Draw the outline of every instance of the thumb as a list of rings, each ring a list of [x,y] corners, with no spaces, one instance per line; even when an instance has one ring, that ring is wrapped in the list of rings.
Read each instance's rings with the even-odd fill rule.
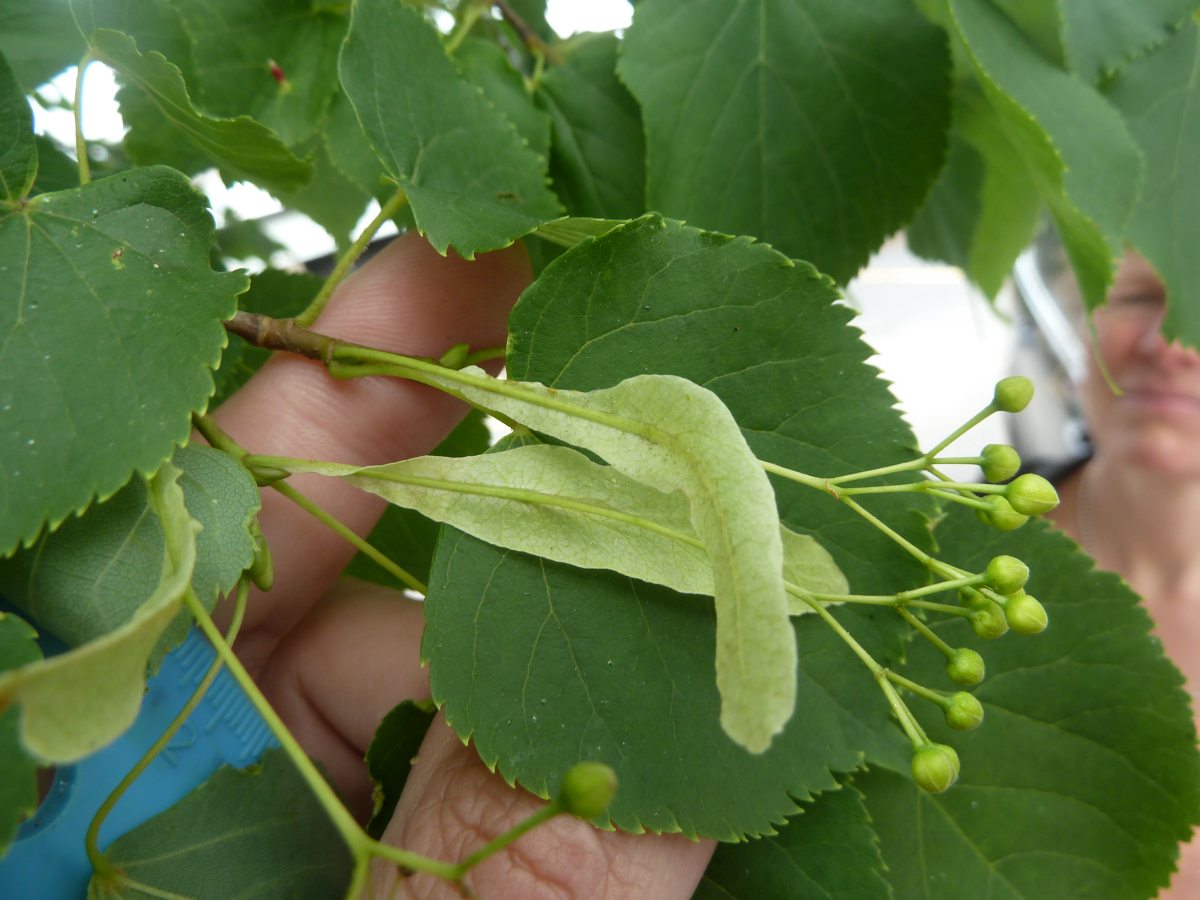
[[[279,354],[214,413],[215,422],[250,452],[362,464],[377,464],[429,452],[467,411],[463,404],[425,386],[388,377],[335,381],[316,361]],[[527,255],[520,246],[467,261],[453,255],[440,257],[421,237],[411,234],[397,239],[340,286],[313,327],[320,333],[399,353],[437,356],[458,342],[477,348],[504,345],[508,311],[531,277]],[[239,643],[239,652],[250,671],[255,673],[277,642],[327,590],[355,552],[347,543],[281,496],[266,490],[260,522],[275,560],[276,581],[270,592],[251,598]],[[384,502],[337,480],[298,475],[289,481],[357,533],[366,534],[382,511]]]

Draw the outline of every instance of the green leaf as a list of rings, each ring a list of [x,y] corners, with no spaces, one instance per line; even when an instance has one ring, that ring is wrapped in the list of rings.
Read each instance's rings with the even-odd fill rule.
[[[392,177],[407,194],[419,230],[443,254],[451,244],[463,256],[508,245],[542,223],[561,215],[558,203],[546,185],[544,161],[523,142],[513,125],[458,73],[444,51],[440,38],[418,10],[387,0],[362,0],[355,4],[350,32],[342,51],[340,68],[342,82],[370,139]]]
[[[140,89],[159,111],[172,130],[214,163],[237,176],[251,180],[270,190],[295,190],[312,177],[312,163],[297,158],[271,130],[248,117],[220,118],[204,114],[194,106],[179,68],[157,52],[140,53],[133,39],[126,34],[101,28],[88,36],[89,44],[94,55],[117,70],[125,83]],[[134,156],[145,162],[158,162],[158,156],[139,155],[137,143],[128,147]],[[143,143],[141,153],[148,154],[156,147],[154,143]]]
[[[352,242],[354,228],[366,210],[370,196],[343,173],[330,156],[327,143],[319,136],[296,148],[309,159],[313,168],[313,177],[305,186],[293,191],[274,191],[287,209],[303,212],[327,231],[342,251]]]
[[[719,845],[694,896],[695,900],[755,900],[766,897],[788,897],[797,900],[853,900],[857,898],[890,898],[891,890],[883,874],[885,866],[860,792],[849,784],[839,790],[824,793],[781,828],[779,834],[737,844]]]
[[[1070,69],[1086,80],[1095,82],[1116,73],[1122,65],[1165,41],[1196,8],[1195,0],[1141,0],[1135,4],[1123,0],[1059,0],[1066,56]]]
[[[642,105],[647,141],[647,206],[698,225],[757,236],[790,255],[808,260],[845,284],[884,240],[915,213],[942,166],[949,115],[949,57],[944,32],[928,23],[907,0],[880,0],[867,4],[847,4],[837,0],[699,0],[685,4],[649,0],[639,5],[625,39],[618,71]]]
[[[273,255],[281,251],[286,252],[287,248],[272,237],[263,228],[263,223],[257,219],[241,219],[231,210],[226,210],[226,223],[214,233],[214,252],[226,260],[242,260],[257,259],[269,265]],[[250,287],[253,289],[253,278]]]
[[[20,740],[20,709],[13,707],[0,711],[0,859],[2,859],[15,836],[19,824],[36,810],[38,805],[37,764],[25,751]],[[41,654],[36,640],[37,635],[33,628],[16,615],[0,612],[0,673],[40,660]]]
[[[25,0],[0,0],[0,51],[6,58],[18,81],[26,91],[31,91],[52,78],[64,69],[77,63],[85,53],[86,47],[79,33],[69,25],[69,0],[39,0],[35,4]]]
[[[1138,193],[1143,168],[1141,154],[1117,112],[1093,88],[1050,64],[989,0],[952,0],[951,7],[958,37],[966,47],[972,67],[1005,132],[1025,164],[1064,241],[1087,303],[1093,307],[1102,303],[1112,277],[1113,261],[1120,253],[1123,228]]]
[[[65,152],[50,138],[40,135],[35,138],[37,162],[36,179],[30,191],[31,195],[72,189],[79,185],[79,171],[76,161]]]
[[[252,4],[239,0],[173,0],[192,42],[195,78],[189,80],[197,104],[211,115],[226,117],[248,116],[269,128],[290,148],[315,136],[337,86],[337,56],[348,25],[345,11],[307,0],[261,0]]]
[[[585,217],[564,217],[545,223],[535,230],[534,234],[553,244],[569,248],[587,239],[600,236],[620,224],[623,220],[589,218]]]
[[[189,434],[191,413],[203,409],[213,389],[211,372],[227,339],[219,321],[234,314],[236,297],[246,283],[243,275],[209,270],[212,224],[202,198],[179,172],[152,167],[114,176],[71,191],[38,195],[19,210],[0,215],[0,277],[12,286],[0,313],[0,411],[13,426],[0,430],[0,556],[32,541],[47,522],[52,529],[68,515],[81,511],[96,497],[109,497],[136,472],[152,472]]]
[[[1042,206],[1035,180],[1017,148],[1010,139],[1004,126],[978,90],[967,89],[957,92],[955,117],[963,137],[980,155],[984,164],[984,175],[980,190],[980,215],[971,235],[968,275],[993,300],[1009,278],[1016,259],[1029,244],[1040,219]]]
[[[190,83],[196,74],[192,38],[185,29],[177,0],[139,0],[135,4],[125,0],[70,0],[71,12],[82,35],[91,35],[102,28],[121,32],[133,39],[141,53],[157,52],[163,56],[180,70],[185,81]]]
[[[377,728],[366,755],[367,770],[375,783],[373,814],[366,828],[368,834],[378,840],[390,821],[420,747],[436,711],[431,702],[405,701],[391,710]]]
[[[82,518],[72,519],[28,549],[0,562],[0,592],[42,627],[70,646],[80,646],[126,624],[159,583],[166,538],[152,498],[141,479],[134,480],[109,500],[90,509]],[[191,584],[201,602],[211,610],[219,595],[230,590],[253,559],[255,544],[248,531],[261,505],[258,489],[246,470],[228,454],[202,446],[178,449],[173,458],[189,515],[203,528],[196,543],[196,564]],[[185,638],[191,617],[182,612],[165,637],[161,651]]]
[[[355,486],[501,547],[584,568],[607,569],[650,583],[664,585],[682,593],[714,595],[713,563],[693,528],[687,501],[681,493],[666,494],[620,473],[616,468],[597,464],[583,454],[562,446],[528,444],[485,455],[454,459],[431,455],[368,468],[321,462],[289,464],[290,472],[309,472],[343,478]],[[808,592],[847,593],[846,577],[814,538],[781,529],[784,579]],[[791,616],[813,611],[803,600],[789,596],[787,603]]]
[[[535,105],[523,77],[512,65],[505,51],[493,41],[468,37],[454,53],[454,61],[466,79],[478,85],[484,95],[515,127],[527,146],[545,160],[549,155],[550,141],[550,118]]]
[[[907,768],[908,753],[869,677],[838,638],[813,615],[792,622],[801,649],[796,713],[765,754],[751,755],[730,741],[718,724],[720,700],[712,675],[715,624],[712,605],[602,571],[586,572],[495,548],[448,529],[441,539],[430,578],[423,653],[430,660],[433,694],[458,732],[508,779],[546,797],[569,766],[583,757],[612,765],[623,785],[609,811],[615,825],[628,830],[680,831],[732,840],[769,832],[814,792],[836,787],[830,771],[849,771],[867,758]],[[714,390],[730,408],[758,457],[816,474],[851,472],[912,458],[913,437],[893,408],[894,400],[865,361],[870,354],[827,278],[747,239],[731,239],[648,217],[578,245],[549,266],[521,299],[511,318],[510,376],[583,391],[606,387],[624,377],[652,371],[679,375]],[[924,570],[826,493],[779,481],[774,489],[785,525],[819,539],[858,592],[881,592],[924,582]],[[902,653],[896,617],[842,606],[835,614],[879,660]],[[870,507],[917,545],[929,546],[924,499],[898,494]]]
[[[389,505],[369,535],[367,541],[422,583],[427,583],[439,530],[438,524],[415,511],[396,506]],[[442,456],[457,457],[474,455],[485,452],[491,444],[491,437],[481,413],[473,409],[431,454]],[[407,587],[396,578],[360,551],[345,570],[347,575],[402,590]]]
[[[1122,111],[1147,160],[1146,184],[1130,222],[1128,239],[1148,259],[1166,285],[1168,303],[1163,332],[1170,339],[1180,339],[1193,346],[1200,346],[1200,261],[1190,237],[1200,232],[1200,176],[1194,164],[1200,144],[1200,27],[1193,20],[1153,53],[1123,67],[1108,93],[1113,104]]]
[[[249,897],[302,896],[306,898],[342,898],[350,878],[351,856],[319,804],[282,749],[266,750],[258,764],[239,771],[227,766],[174,806],[114,841],[107,851],[108,860],[128,879],[176,896]],[[96,876],[89,887],[89,896],[113,890]],[[131,886],[126,896],[146,896]]]
[[[0,674],[0,708],[20,704],[22,744],[35,756],[47,762],[73,762],[113,740],[135,720],[144,694],[147,664],[161,636],[180,609],[185,592],[189,590],[196,559],[196,535],[200,527],[188,514],[178,482],[180,472],[167,462],[148,483],[150,502],[166,537],[158,583],[129,620],[95,640],[51,658],[29,663]]]
[[[308,274],[287,272],[275,269],[267,269],[251,278],[249,290],[239,298],[239,308],[277,318],[294,317],[304,310],[320,288],[321,279]],[[232,336],[221,358],[221,362],[214,375],[216,390],[209,407],[216,407],[248,380],[271,356],[272,352],[252,345],[240,337]]]
[[[32,129],[32,110],[4,57],[0,54],[0,205],[14,205],[28,194],[37,174],[38,156]]]
[[[972,233],[981,214],[981,196],[985,170],[983,158],[971,145],[957,135],[952,135],[945,169],[923,206],[906,231],[908,247],[917,255],[930,260],[941,260],[966,270],[971,264]]]
[[[1042,206],[1038,190],[1023,159],[1007,135],[1003,123],[974,85],[958,84],[955,93],[955,119],[957,131],[952,137],[947,167],[918,216],[907,231],[910,247],[920,256],[949,262],[965,269],[971,279],[988,296],[994,299],[1008,280],[1017,256],[1027,247],[1038,223]]]
[[[553,145],[550,157],[550,173],[558,194],[571,216],[623,219],[641,215],[645,209],[645,143],[638,104],[616,75],[618,39],[611,35],[593,35],[572,42],[563,64],[550,68],[539,81],[537,101],[551,116]]]
[[[1150,620],[1134,595],[1116,575],[1101,572],[1064,537],[1038,522],[1005,536],[979,524],[972,514],[953,512],[935,532],[946,557],[975,572],[1000,552],[1016,555],[1028,564],[1032,573],[1027,587],[1046,607],[1052,624],[1037,638],[1007,637],[986,646],[988,679],[974,691],[987,712],[983,725],[972,733],[952,733],[932,715],[921,718],[932,739],[954,744],[963,765],[957,785],[942,795],[919,791],[907,777],[876,772],[857,781],[866,795],[897,897],[960,897],[1041,898],[1049,884],[1070,886],[1073,896],[1120,900],[1153,896],[1172,870],[1177,842],[1188,838],[1200,815],[1200,765],[1192,716],[1182,678],[1150,635]],[[918,640],[903,674],[930,686],[945,684],[944,656]],[[952,646],[979,645],[968,626],[960,621],[933,623],[934,630]]]
[[[323,138],[329,158],[336,168],[363,193],[379,198],[381,194],[390,194],[391,190],[385,183],[386,173],[380,158],[372,148],[365,131],[351,102],[344,92],[339,91],[332,100],[323,132]]]
[[[535,34],[548,43],[556,41],[558,36],[546,21],[545,16],[546,0],[510,0],[508,5]]]

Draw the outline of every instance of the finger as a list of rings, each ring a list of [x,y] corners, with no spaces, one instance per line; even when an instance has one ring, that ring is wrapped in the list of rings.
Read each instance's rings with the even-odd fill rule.
[[[406,700],[426,700],[430,696],[428,671],[419,665],[419,645],[423,624],[422,604],[380,585],[342,578],[278,644],[262,668],[258,684],[309,755],[321,762],[351,811],[362,821],[369,815],[372,803],[372,785],[363,760],[380,722],[393,707]]]
[[[465,412],[465,406],[425,386],[396,379],[377,378],[336,381],[315,361],[279,354],[214,414],[217,423],[250,452],[371,465],[424,453],[433,448]],[[347,340],[402,353],[438,356],[455,343],[467,342],[473,347],[499,346],[505,342],[507,312],[531,276],[527,257],[520,246],[468,262],[452,255],[442,258],[421,238],[410,234],[395,241],[339,288],[313,329]],[[251,598],[238,650],[251,673],[257,671],[275,644],[321,596],[351,558],[353,550],[329,530],[273,491],[265,491],[261,523],[275,561],[276,581],[271,593]],[[290,479],[295,486],[361,535],[368,531],[382,510],[383,502],[334,479],[300,476]]]
[[[606,832],[562,814],[521,837],[518,841],[473,869],[467,880],[476,895],[494,900],[535,900],[540,897],[621,900],[632,897],[651,897],[661,900],[691,897],[716,846],[710,841],[691,841],[680,836]],[[424,741],[383,841],[435,858],[455,862],[534,813],[546,802],[522,790],[510,787],[484,766],[473,749],[462,744],[439,713]],[[420,872],[404,880],[397,897],[450,898],[461,896],[448,883]],[[391,896],[397,877],[396,867],[380,863],[372,870],[376,896]]]

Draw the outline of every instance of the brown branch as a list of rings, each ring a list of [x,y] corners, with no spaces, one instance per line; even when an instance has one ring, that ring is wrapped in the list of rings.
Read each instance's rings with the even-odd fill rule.
[[[500,12],[502,16],[515,31],[530,50],[543,56],[552,63],[560,64],[564,61],[558,51],[547,44],[537,33],[515,10],[507,0],[495,0],[494,5]]]
[[[333,359],[335,349],[339,342],[335,339],[309,330],[297,324],[291,319],[277,319],[254,313],[240,311],[223,323],[227,331],[244,339],[253,345],[272,350],[281,350],[305,356],[319,361],[328,366]]]

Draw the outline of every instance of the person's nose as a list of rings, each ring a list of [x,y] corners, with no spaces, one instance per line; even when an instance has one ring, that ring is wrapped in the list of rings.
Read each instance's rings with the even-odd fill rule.
[[[1171,341],[1163,336],[1162,327],[1165,316],[1165,305],[1156,310],[1153,314],[1146,317],[1139,343],[1139,350],[1145,356],[1162,360],[1173,365],[1184,365],[1200,367],[1200,353],[1193,349],[1185,346],[1177,340]]]

